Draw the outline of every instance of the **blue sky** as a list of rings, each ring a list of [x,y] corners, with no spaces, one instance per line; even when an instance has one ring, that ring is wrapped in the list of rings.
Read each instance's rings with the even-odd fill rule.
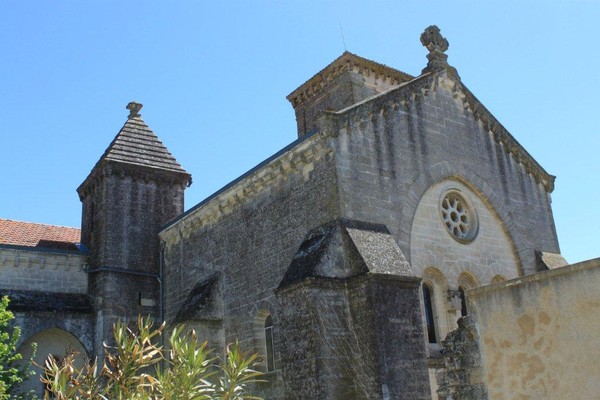
[[[204,1],[0,1],[0,217],[68,226],[79,226],[81,207],[76,190],[127,118],[126,104],[133,99],[144,104],[142,116],[184,167],[193,174],[194,184],[185,192],[187,209],[295,139],[295,117],[285,96],[344,51],[340,25],[349,51],[415,75],[426,65],[426,52],[418,38],[426,26],[436,23],[450,43],[449,60],[469,88],[548,172],[557,176],[553,208],[563,255],[571,262],[600,256],[600,213],[595,209],[600,197],[600,124],[598,116],[600,56],[597,48],[600,1],[554,1],[257,1],[233,2]]]

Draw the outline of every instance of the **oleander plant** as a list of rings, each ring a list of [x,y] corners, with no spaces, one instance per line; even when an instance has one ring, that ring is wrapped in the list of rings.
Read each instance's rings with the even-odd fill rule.
[[[163,348],[160,338],[165,332],[165,323],[154,329],[151,319],[140,317],[134,325],[118,322],[113,326],[114,346],[104,345],[105,350],[104,361],[100,367],[97,359],[86,363],[82,368],[75,368],[76,352],[68,352],[60,361],[51,356],[46,359],[41,380],[46,386],[45,399],[71,400],[89,399],[124,400],[173,400],[178,399],[201,400],[261,400],[250,393],[253,384],[260,381],[261,372],[254,369],[259,355],[243,352],[237,342],[227,346],[223,356],[216,355],[214,351],[208,348],[207,342],[199,340],[194,330],[186,330],[184,326],[176,326],[168,336],[168,345]]]

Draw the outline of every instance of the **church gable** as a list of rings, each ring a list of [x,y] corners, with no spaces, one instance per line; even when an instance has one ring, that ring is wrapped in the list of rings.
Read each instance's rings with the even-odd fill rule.
[[[535,272],[537,263],[532,249],[558,252],[548,195],[553,189],[554,177],[546,172],[466,88],[452,69],[426,70],[424,74],[395,88],[340,111],[327,113],[328,130],[336,133],[335,149],[342,216],[386,225],[398,241],[403,252],[410,254],[410,233],[416,207],[425,190],[434,183],[455,176],[477,187],[493,203],[493,207],[504,212],[508,209],[515,222],[508,228],[520,248],[516,250],[526,273]]]

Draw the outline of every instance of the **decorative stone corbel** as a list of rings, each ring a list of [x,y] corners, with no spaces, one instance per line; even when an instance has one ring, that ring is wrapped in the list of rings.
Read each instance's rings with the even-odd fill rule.
[[[457,290],[448,290],[447,298],[449,306],[449,311],[456,311],[461,310],[462,304],[460,292]]]

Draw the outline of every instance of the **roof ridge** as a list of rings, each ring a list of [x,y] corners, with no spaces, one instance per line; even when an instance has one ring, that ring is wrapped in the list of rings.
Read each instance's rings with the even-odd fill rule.
[[[4,221],[15,222],[25,224],[29,224],[42,226],[46,226],[60,228],[74,229],[81,230],[81,228],[68,226],[43,223],[36,222],[24,221],[6,218],[1,218],[0,216],[0,221]]]

